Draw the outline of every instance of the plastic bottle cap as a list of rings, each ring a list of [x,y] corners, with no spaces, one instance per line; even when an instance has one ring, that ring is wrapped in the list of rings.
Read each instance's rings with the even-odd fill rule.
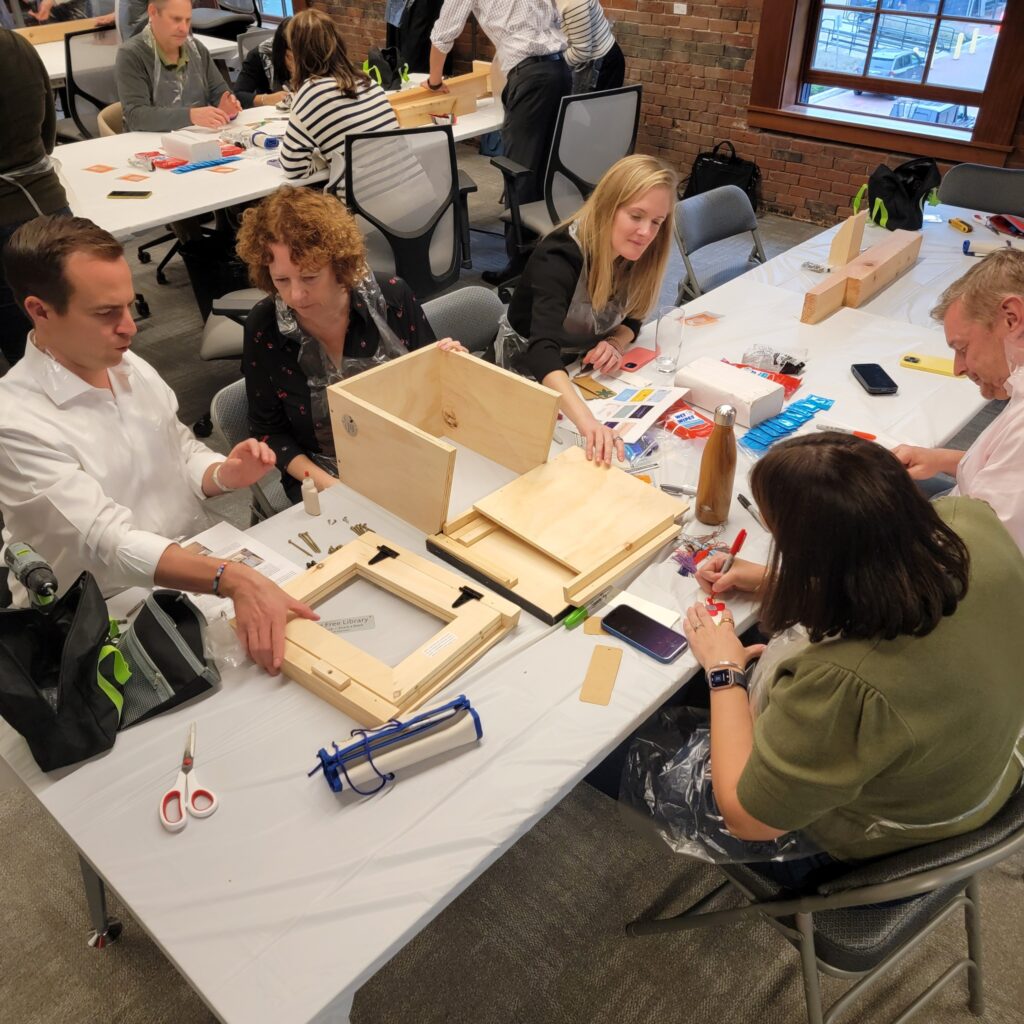
[[[732,427],[734,425],[736,416],[736,411],[734,407],[728,404],[722,404],[715,409],[714,419],[715,425]]]

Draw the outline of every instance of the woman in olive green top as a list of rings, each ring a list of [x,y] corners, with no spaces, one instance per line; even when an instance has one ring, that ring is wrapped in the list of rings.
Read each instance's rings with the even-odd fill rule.
[[[825,433],[792,439],[773,448],[753,469],[750,486],[775,542],[768,567],[739,560],[723,575],[723,556],[711,557],[698,576],[705,589],[718,595],[744,590],[760,597],[761,628],[771,635],[797,627],[807,640],[787,650],[765,677],[766,700],[760,713],[752,716],[744,669],[762,649],[742,646],[727,612],[717,626],[700,604],[688,610],[684,627],[694,654],[706,670],[711,694],[711,770],[714,799],[731,834],[743,840],[770,840],[799,829],[833,858],[845,861],[877,856],[975,830],[995,814],[1021,781],[1018,745],[1024,725],[1024,556],[986,503],[957,496],[928,504],[891,452],[850,435]]]

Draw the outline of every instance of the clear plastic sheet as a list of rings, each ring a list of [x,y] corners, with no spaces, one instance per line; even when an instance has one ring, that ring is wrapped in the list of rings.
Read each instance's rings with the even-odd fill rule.
[[[808,857],[823,852],[810,838],[799,832],[788,833],[773,841],[744,841],[730,834],[716,805],[712,788],[710,758],[710,713],[705,709],[685,707],[664,708],[639,731],[628,752],[620,789],[620,800],[650,824],[674,852],[712,863],[759,863]]]

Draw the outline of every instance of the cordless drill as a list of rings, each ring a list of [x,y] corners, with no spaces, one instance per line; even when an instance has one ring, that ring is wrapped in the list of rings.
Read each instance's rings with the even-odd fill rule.
[[[4,560],[14,578],[29,592],[33,605],[42,608],[53,602],[58,590],[58,581],[49,564],[30,546],[22,542],[10,541],[7,546],[4,555]]]

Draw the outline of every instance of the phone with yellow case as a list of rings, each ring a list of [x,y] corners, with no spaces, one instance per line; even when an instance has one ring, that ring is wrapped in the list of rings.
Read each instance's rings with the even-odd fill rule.
[[[917,353],[910,353],[903,356],[900,361],[901,368],[914,369],[954,377],[954,360]]]

